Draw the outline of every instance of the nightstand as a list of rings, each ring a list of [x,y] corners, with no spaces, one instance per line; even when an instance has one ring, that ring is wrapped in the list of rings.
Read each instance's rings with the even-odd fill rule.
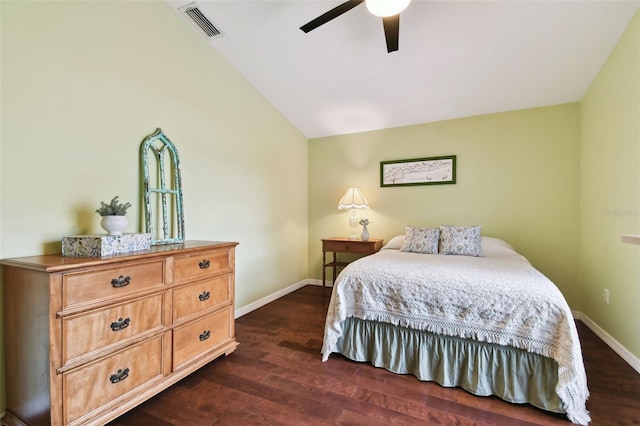
[[[383,239],[369,239],[368,241],[354,240],[344,237],[331,237],[333,238],[322,239],[323,265],[323,288],[326,284],[326,267],[333,267],[333,280],[335,283],[337,268],[347,265],[350,262],[338,261],[337,257],[337,253],[347,253],[367,255],[373,254],[379,251],[382,247],[383,243]],[[333,252],[333,260],[327,263],[326,252]]]

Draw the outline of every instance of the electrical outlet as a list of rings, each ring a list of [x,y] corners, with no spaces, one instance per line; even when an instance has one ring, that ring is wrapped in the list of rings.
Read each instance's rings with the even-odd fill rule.
[[[605,304],[609,304],[610,302],[610,294],[609,289],[606,289],[605,287],[604,292],[603,299]]]

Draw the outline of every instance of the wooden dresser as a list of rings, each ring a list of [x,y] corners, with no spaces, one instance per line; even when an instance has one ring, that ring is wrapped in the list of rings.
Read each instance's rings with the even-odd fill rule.
[[[3,420],[6,424],[55,425],[103,424],[121,415],[219,356],[233,352],[237,346],[234,334],[234,284],[235,242],[188,241],[180,244],[154,246],[148,252],[98,258],[46,255],[1,260],[4,281],[7,412]]]

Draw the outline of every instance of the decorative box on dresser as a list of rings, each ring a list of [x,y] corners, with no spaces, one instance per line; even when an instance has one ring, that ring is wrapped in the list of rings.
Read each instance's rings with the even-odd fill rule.
[[[4,290],[7,409],[3,422],[8,424],[51,425],[104,424],[136,406],[223,354],[228,355],[237,347],[234,331],[235,242],[188,241],[178,244],[154,246],[148,251],[108,257],[64,257],[60,255],[45,255],[1,260]]]

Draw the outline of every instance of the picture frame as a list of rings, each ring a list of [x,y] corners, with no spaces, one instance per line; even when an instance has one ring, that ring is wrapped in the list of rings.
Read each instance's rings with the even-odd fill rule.
[[[380,161],[380,187],[386,187],[405,186],[428,185],[456,184],[456,155],[443,156],[411,159],[386,161]]]

